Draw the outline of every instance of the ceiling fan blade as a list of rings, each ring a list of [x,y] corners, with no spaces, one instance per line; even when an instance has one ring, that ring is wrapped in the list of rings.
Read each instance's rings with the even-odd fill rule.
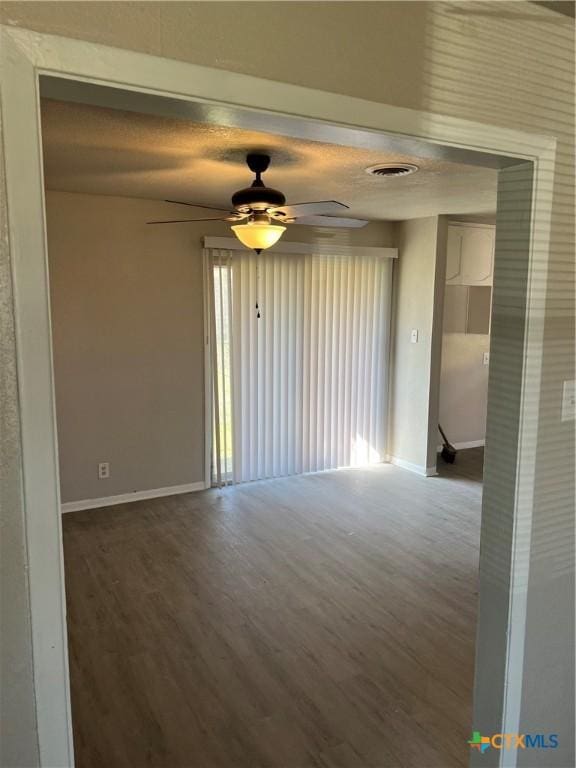
[[[326,201],[308,202],[290,205],[286,205],[271,209],[272,214],[280,213],[283,214],[282,218],[296,218],[328,214],[335,214],[342,213],[350,207],[335,200]]]
[[[148,224],[162,224],[185,223],[187,222],[192,223],[198,222],[217,221],[226,221],[229,219],[226,217],[212,217],[210,218],[187,219],[185,220],[158,220],[146,222]]]
[[[185,205],[187,206],[209,210],[225,212],[229,213],[233,213],[232,209],[204,205],[195,203],[187,202],[172,200],[164,200],[164,202],[175,204]]]
[[[337,228],[359,228],[363,227],[369,223],[369,221],[360,219],[319,215],[317,216],[309,216],[298,218],[294,224],[301,225]]]

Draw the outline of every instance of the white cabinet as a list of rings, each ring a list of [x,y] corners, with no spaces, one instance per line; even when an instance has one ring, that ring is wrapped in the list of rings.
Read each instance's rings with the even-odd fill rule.
[[[462,239],[463,229],[460,227],[449,226],[448,230],[446,264],[446,284],[462,285]]]
[[[492,290],[490,285],[474,286],[450,284],[446,286],[444,302],[443,333],[472,334],[488,335],[490,331],[491,301]]]
[[[446,283],[453,285],[486,286],[492,285],[494,256],[495,227],[488,225],[460,224],[450,224],[448,230],[446,269]]]

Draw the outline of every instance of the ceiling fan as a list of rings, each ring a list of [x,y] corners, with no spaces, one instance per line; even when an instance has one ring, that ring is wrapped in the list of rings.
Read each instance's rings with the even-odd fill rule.
[[[250,187],[235,192],[231,198],[232,208],[226,209],[180,201],[166,200],[166,202],[217,211],[222,215],[204,218],[147,222],[151,224],[165,224],[206,221],[221,221],[238,222],[230,228],[243,244],[259,253],[275,244],[286,230],[286,224],[295,223],[314,226],[355,228],[364,226],[369,222],[361,219],[343,217],[336,215],[348,209],[347,205],[333,200],[301,203],[286,206],[286,198],[281,191],[267,187],[261,177],[270,164],[270,158],[267,154],[251,153],[245,158],[249,168],[256,176]]]

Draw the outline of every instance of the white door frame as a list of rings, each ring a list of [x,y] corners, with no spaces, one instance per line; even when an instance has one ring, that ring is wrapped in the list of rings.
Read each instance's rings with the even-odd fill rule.
[[[8,27],[0,27],[2,105],[9,231],[8,249],[12,265],[24,479],[24,496],[37,722],[41,765],[73,766],[73,752],[69,688],[57,447],[55,418],[39,106],[39,77],[44,74],[203,104],[218,119],[229,109],[242,109],[267,118],[270,125],[283,116],[296,116],[318,126],[336,127],[353,135],[395,136],[408,140],[422,140],[439,149],[479,152],[518,159],[519,167],[501,174],[510,180],[524,176],[524,223],[531,218],[526,241],[511,249],[509,238],[496,246],[496,263],[521,250],[526,267],[525,306],[520,330],[523,352],[513,393],[502,393],[514,410],[516,437],[509,460],[513,462],[512,491],[506,509],[500,511],[509,524],[510,534],[499,554],[505,576],[499,600],[483,600],[482,589],[497,589],[490,581],[492,548],[497,532],[491,530],[493,516],[483,523],[481,557],[481,599],[478,642],[479,666],[493,646],[501,657],[490,685],[481,685],[484,669],[478,668],[475,698],[475,727],[490,733],[486,720],[495,717],[504,730],[514,731],[519,715],[534,473],[534,449],[542,358],[542,301],[548,252],[555,139],[429,113],[415,111],[89,43]],[[505,448],[487,438],[487,452],[500,459]],[[492,364],[490,394],[496,398],[501,390]],[[503,200],[514,198],[504,182],[498,189]],[[506,285],[503,278],[501,295],[505,314]],[[534,171],[534,186],[527,177],[527,168]],[[498,758],[513,765],[514,755]]]

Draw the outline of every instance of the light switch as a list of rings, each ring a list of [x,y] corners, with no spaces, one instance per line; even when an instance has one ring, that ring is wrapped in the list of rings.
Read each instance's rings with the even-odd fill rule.
[[[562,410],[561,419],[562,422],[571,421],[576,419],[576,380],[565,380],[563,386]]]
[[[483,365],[485,366],[489,365],[489,352],[484,352],[483,355]]]
[[[411,334],[411,339],[410,337],[411,343],[417,343],[418,341],[418,329],[412,329]]]

